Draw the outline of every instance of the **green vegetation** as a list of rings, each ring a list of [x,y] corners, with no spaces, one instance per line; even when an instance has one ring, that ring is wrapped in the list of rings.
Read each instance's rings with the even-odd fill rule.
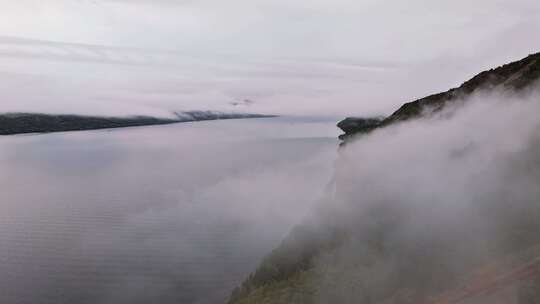
[[[462,101],[468,96],[480,90],[488,90],[499,89],[505,91],[509,90],[515,93],[526,93],[540,77],[540,52],[529,56],[521,60],[504,65],[497,68],[482,72],[464,83],[460,87],[451,89],[445,92],[435,94],[405,104],[392,114],[378,123],[366,124],[358,124],[358,128],[349,122],[353,121],[364,120],[361,118],[356,118],[350,117],[337,124],[345,133],[341,138],[344,140],[352,135],[366,133],[378,128],[385,127],[397,122],[417,118],[421,116],[427,111],[434,113],[444,108],[447,104]]]
[[[345,233],[335,229],[330,229],[312,224],[306,223],[296,227],[278,248],[277,248],[267,257],[263,261],[258,269],[238,288],[234,290],[229,303],[236,303],[236,300],[240,299],[254,292],[261,293],[262,291],[279,289],[282,286],[290,286],[286,282],[292,283],[300,285],[306,275],[298,276],[299,273],[303,273],[313,268],[313,260],[319,253],[330,251],[338,246],[343,240]]]
[[[232,113],[225,113],[205,111],[192,111],[188,112],[184,112],[172,113],[174,118],[160,118],[145,116],[119,117],[105,117],[93,116],[71,115],[57,115],[33,113],[9,113],[0,115],[0,135],[9,135],[27,133],[42,133],[68,131],[74,131],[129,127],[170,124],[184,122],[225,119],[254,118],[273,117],[267,115]]]

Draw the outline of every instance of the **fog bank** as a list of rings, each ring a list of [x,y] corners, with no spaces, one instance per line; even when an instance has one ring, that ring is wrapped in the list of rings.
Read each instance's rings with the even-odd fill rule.
[[[507,93],[484,92],[468,98],[464,103],[425,118],[397,124],[360,136],[341,149],[337,164],[336,195],[326,206],[322,222],[346,233],[347,237],[343,245],[316,258],[312,286],[318,303],[350,303],[364,298],[367,303],[403,303],[409,301],[424,301],[426,296],[435,296],[456,287],[479,268],[504,257],[522,255],[526,250],[539,244],[540,186],[540,99],[537,93],[524,97],[517,97]],[[509,294],[504,303],[523,303],[523,290],[518,289]],[[500,292],[489,301],[502,300]]]

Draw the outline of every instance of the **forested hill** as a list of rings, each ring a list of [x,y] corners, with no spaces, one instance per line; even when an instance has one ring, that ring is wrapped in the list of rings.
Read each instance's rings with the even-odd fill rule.
[[[142,126],[171,124],[175,123],[199,121],[229,119],[254,118],[271,117],[266,115],[239,113],[226,113],[210,111],[189,111],[185,112],[174,112],[171,118],[163,118],[147,116],[113,117],[74,115],[59,115],[35,113],[12,113],[0,114],[0,135],[9,135],[27,133],[42,133],[68,131],[77,131]]]

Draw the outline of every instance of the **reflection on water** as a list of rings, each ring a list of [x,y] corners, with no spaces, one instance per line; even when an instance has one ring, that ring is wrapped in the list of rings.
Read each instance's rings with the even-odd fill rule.
[[[82,132],[6,137],[0,139],[0,304],[67,303],[222,303],[229,293],[261,259],[309,209],[310,204],[317,200],[331,176],[336,147],[334,120],[310,120],[290,118],[220,121],[107,131]]]

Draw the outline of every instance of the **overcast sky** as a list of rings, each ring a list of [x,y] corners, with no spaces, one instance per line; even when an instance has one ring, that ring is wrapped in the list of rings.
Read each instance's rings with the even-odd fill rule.
[[[247,99],[254,100],[249,111],[303,114],[366,114],[387,113],[403,102],[457,85],[484,69],[515,60],[540,50],[540,40],[536,38],[540,28],[540,4],[534,0],[507,0],[445,1],[423,0],[393,1],[358,0],[229,0],[0,0],[0,88],[4,93],[0,111],[36,110],[54,112],[95,112],[106,113],[195,109],[237,109],[230,104]]]

